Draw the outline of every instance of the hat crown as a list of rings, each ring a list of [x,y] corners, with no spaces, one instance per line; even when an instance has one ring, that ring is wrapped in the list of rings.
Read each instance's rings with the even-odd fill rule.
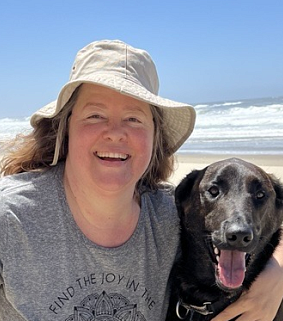
[[[159,81],[155,65],[148,53],[141,49],[134,48],[124,42],[117,40],[112,41],[108,40],[94,42],[81,49],[77,54],[70,76],[70,81],[87,81],[95,75],[100,75],[107,74],[108,77],[112,75],[118,77],[124,78],[144,87],[153,94],[158,95]]]

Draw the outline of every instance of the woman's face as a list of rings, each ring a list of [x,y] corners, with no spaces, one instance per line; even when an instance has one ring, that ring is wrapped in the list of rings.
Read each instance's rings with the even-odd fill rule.
[[[69,121],[69,148],[66,163],[66,174],[71,181],[79,186],[88,187],[92,189],[97,188],[110,191],[117,191],[128,187],[134,189],[136,184],[149,165],[152,153],[153,146],[154,126],[153,119],[149,104],[124,95],[107,88],[91,84],[83,84],[79,92],[78,98]]]

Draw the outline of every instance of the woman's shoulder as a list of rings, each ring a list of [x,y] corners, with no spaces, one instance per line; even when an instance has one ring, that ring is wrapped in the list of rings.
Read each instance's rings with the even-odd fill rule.
[[[0,180],[0,193],[3,197],[6,196],[16,194],[24,190],[29,190],[32,186],[32,182],[35,178],[35,177],[39,176],[39,173],[33,172],[24,172],[26,173],[22,173],[10,175],[3,177]]]
[[[142,198],[149,209],[152,209],[152,212],[156,213],[160,218],[163,217],[176,217],[177,210],[176,210],[174,194],[175,192],[175,188],[173,185],[169,184],[161,184],[158,189],[154,190],[149,190],[143,193],[142,194]]]
[[[141,195],[143,195],[143,194],[150,198],[153,202],[160,202],[161,200],[165,202],[172,203],[170,202],[174,201],[175,187],[174,185],[167,183],[161,183],[163,184],[159,184],[158,188],[153,190],[146,187],[142,187],[141,191]]]
[[[142,194],[141,203],[142,212],[145,218],[145,225],[152,231],[157,241],[164,245],[170,238],[170,245],[165,251],[169,256],[171,249],[175,254],[175,248],[179,241],[179,236],[180,224],[176,206],[175,207],[174,192],[175,188],[171,185],[162,185],[157,190],[145,192],[146,193]]]
[[[0,178],[0,193],[3,195],[16,194],[21,191],[35,189],[40,189],[40,187],[44,187],[51,186],[55,175],[59,177],[58,174],[61,171],[60,166],[57,168],[48,169],[40,171],[33,171],[20,173],[6,176]]]

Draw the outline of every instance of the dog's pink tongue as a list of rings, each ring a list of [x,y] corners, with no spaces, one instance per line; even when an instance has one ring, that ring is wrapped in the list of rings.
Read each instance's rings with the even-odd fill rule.
[[[237,288],[241,286],[245,276],[245,253],[238,251],[233,251],[221,250],[221,252],[218,267],[219,280],[225,287],[230,288]]]

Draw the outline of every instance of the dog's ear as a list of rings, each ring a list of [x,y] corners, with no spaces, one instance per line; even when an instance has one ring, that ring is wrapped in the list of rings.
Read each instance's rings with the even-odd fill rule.
[[[175,191],[175,202],[179,213],[181,214],[183,211],[183,203],[187,200],[188,200],[192,191],[194,185],[197,179],[200,177],[203,170],[194,170],[189,174],[180,182]]]
[[[280,209],[283,209],[283,185],[278,178],[277,178],[273,175],[269,175],[270,178],[274,189],[276,194],[276,207]]]

